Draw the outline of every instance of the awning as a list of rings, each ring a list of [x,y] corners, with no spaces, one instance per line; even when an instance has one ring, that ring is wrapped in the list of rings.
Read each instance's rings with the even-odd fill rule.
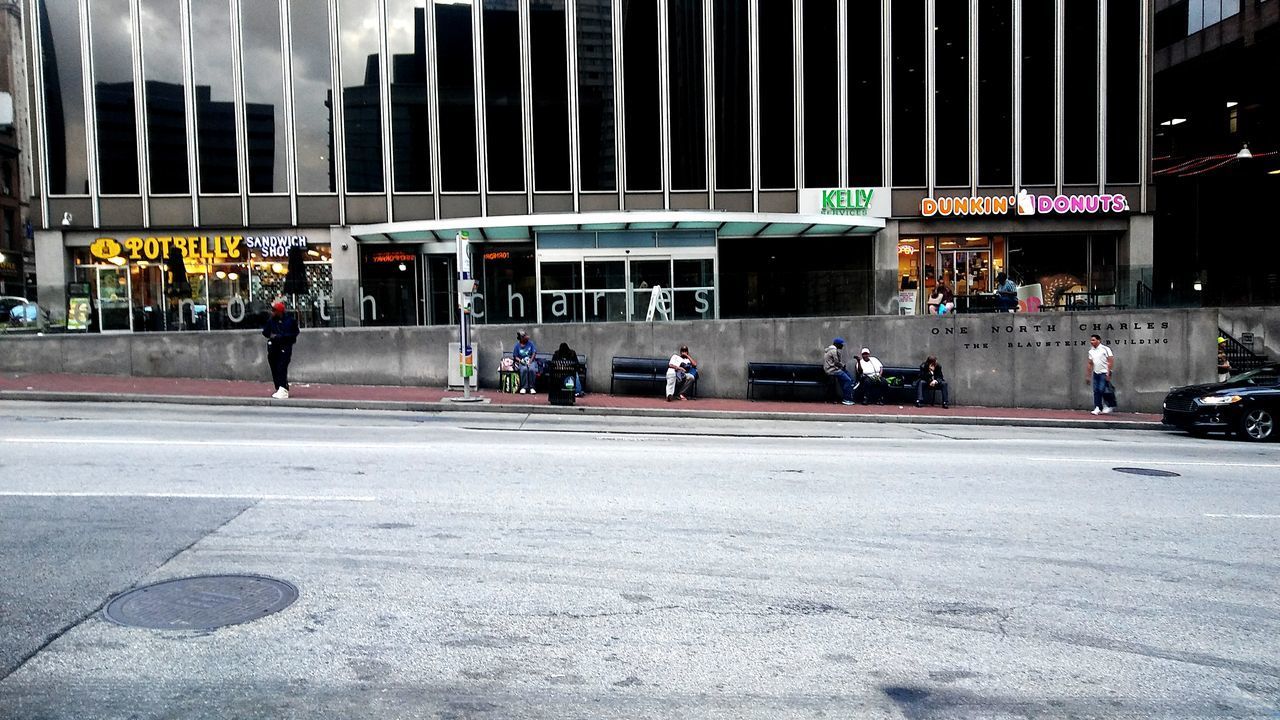
[[[468,231],[472,241],[530,241],[537,232],[656,230],[714,230],[720,238],[756,238],[761,237],[816,238],[869,235],[885,227],[884,219],[873,217],[713,211],[628,211],[529,215],[400,222],[352,226],[352,236],[362,242],[404,243],[453,242],[457,231]]]

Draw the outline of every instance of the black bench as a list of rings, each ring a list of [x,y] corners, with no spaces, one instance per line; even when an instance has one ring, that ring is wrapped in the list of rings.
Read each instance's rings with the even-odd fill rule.
[[[816,389],[825,393],[834,381],[832,377],[825,373],[821,364],[808,364],[765,362],[748,362],[748,397],[753,400],[755,390],[758,386],[783,388],[789,390],[802,389]]]
[[[753,362],[748,364],[748,396],[753,399],[756,386],[779,387],[788,389],[809,388],[838,396],[838,387],[833,377],[825,373],[822,364],[773,363]],[[883,400],[907,403],[914,403],[916,398],[916,384],[920,375],[919,367],[883,366],[882,375],[886,382]]]
[[[610,390],[610,395],[614,394],[615,384],[619,382],[632,383],[644,383],[660,386],[665,393],[666,375],[670,362],[670,358],[647,358],[614,356],[612,360]],[[689,390],[689,396],[696,397],[697,389],[697,374]]]

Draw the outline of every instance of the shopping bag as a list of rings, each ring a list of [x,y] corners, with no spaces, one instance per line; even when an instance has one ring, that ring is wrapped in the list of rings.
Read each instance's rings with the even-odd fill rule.
[[[1103,402],[1108,406],[1113,408],[1117,407],[1117,400],[1115,387],[1109,380],[1105,384],[1103,394]]]

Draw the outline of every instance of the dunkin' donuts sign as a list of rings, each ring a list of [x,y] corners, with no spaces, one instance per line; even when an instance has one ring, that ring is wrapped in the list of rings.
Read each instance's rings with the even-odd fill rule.
[[[1033,195],[1022,189],[1014,196],[924,198],[921,202],[921,215],[925,217],[944,216],[985,216],[1004,215],[1014,211],[1018,216],[1042,215],[1107,214],[1125,213],[1131,210],[1127,198],[1122,194],[1057,195]]]

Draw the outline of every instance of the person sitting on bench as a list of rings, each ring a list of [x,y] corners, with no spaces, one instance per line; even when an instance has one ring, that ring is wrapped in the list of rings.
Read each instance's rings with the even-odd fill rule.
[[[878,404],[884,404],[884,396],[886,384],[883,374],[883,364],[876,358],[872,356],[869,348],[863,347],[856,365],[856,375],[855,400],[865,405],[872,401]]]
[[[666,398],[668,402],[676,400],[687,400],[686,394],[694,381],[694,377],[686,371],[685,364],[689,362],[687,346],[681,346],[679,352],[671,356],[666,374]]]
[[[942,367],[937,361],[935,356],[930,355],[920,367],[920,374],[916,384],[917,396],[915,406],[918,408],[922,407],[925,391],[929,390],[932,397],[933,391],[940,391],[942,395],[942,406],[945,410],[949,405],[948,384],[944,377]]]

